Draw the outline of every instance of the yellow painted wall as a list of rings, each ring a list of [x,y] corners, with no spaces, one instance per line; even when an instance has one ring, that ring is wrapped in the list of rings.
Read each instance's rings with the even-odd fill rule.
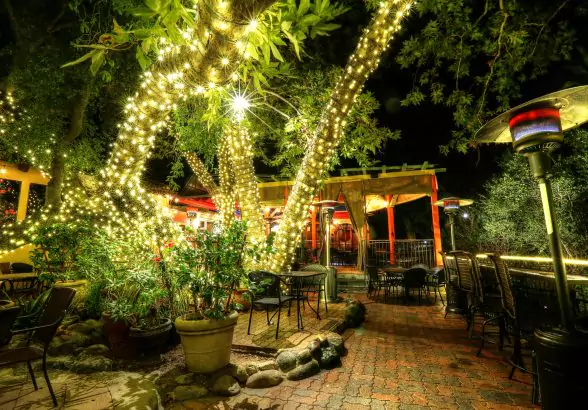
[[[0,262],[12,262],[10,263],[19,262],[32,264],[29,256],[29,252],[33,249],[33,245],[28,244],[21,247],[14,250],[14,251],[4,255],[0,256]]]

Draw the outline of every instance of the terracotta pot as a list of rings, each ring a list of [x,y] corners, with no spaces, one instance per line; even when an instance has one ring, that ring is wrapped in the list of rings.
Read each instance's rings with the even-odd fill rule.
[[[104,322],[104,331],[110,345],[111,352],[115,357],[125,359],[130,359],[135,357],[137,352],[135,340],[130,337],[129,332],[129,327],[125,322],[119,321],[116,322],[112,321],[108,313],[103,313],[102,317]]]
[[[138,353],[143,356],[156,355],[160,354],[167,341],[169,340],[172,324],[170,319],[163,319],[161,324],[153,328],[148,329],[130,328],[129,333],[130,338],[134,340]]]
[[[207,319],[197,320],[190,320],[185,316],[176,319],[175,323],[177,331],[180,335],[185,357],[187,367],[190,371],[200,373],[212,373],[229,364],[234,330],[238,317],[237,312],[233,312],[227,318],[220,320],[211,320]]]
[[[233,297],[236,303],[240,304],[244,307],[240,311],[245,311],[249,310],[250,306],[250,302],[246,294],[248,290],[246,289],[240,289],[238,290],[234,290],[233,293]]]

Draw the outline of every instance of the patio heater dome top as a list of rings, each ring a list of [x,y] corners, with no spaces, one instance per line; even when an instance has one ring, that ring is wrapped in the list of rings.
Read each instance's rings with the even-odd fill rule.
[[[544,111],[544,114],[549,114],[548,111],[554,109],[559,111],[559,119],[561,124],[560,133],[578,126],[588,121],[588,85],[565,89],[551,93],[524,103],[505,112],[487,123],[475,133],[474,144],[493,143],[513,143],[513,139],[511,131],[512,124],[508,124],[518,116],[528,114],[535,109]],[[536,118],[528,118],[533,120]],[[515,145],[518,141],[514,141]]]
[[[458,207],[462,207],[471,205],[474,201],[472,199],[468,199],[455,197],[448,197],[446,198],[440,199],[434,202],[435,207],[436,206],[443,207],[451,206],[455,207],[457,205]]]

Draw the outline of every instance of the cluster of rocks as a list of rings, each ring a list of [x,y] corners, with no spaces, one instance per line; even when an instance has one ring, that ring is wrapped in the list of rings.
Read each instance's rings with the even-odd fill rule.
[[[67,319],[59,328],[49,347],[48,352],[49,356],[47,360],[48,366],[55,369],[68,370],[78,373],[88,373],[113,370],[113,362],[110,358],[110,350],[105,344],[106,341],[102,332],[103,326],[103,322],[99,320],[90,319],[80,322],[78,317],[72,316]]]
[[[197,399],[208,395],[221,396],[232,396],[238,394],[243,386],[250,388],[265,388],[279,385],[284,379],[293,380],[301,380],[316,374],[322,369],[330,369],[341,364],[340,358],[345,352],[344,341],[338,333],[329,332],[315,337],[304,347],[279,350],[275,358],[260,363],[232,364],[210,375],[190,373],[177,375],[160,382],[160,387],[169,400],[181,401]]]
[[[346,329],[355,328],[361,326],[365,319],[366,313],[366,309],[365,305],[361,302],[357,300],[352,299],[348,299],[346,302],[345,314],[343,322],[339,326],[339,331],[342,332]]]

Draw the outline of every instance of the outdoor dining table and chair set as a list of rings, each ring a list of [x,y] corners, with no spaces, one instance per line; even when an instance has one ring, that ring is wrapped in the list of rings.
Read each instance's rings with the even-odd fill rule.
[[[497,342],[499,350],[503,349],[505,339],[512,341],[513,351],[512,356],[507,359],[511,366],[509,377],[511,379],[517,369],[530,373],[533,377],[533,389],[532,400],[535,405],[538,401],[538,388],[535,367],[535,356],[532,355],[531,363],[525,363],[523,356],[523,348],[533,350],[533,336],[535,329],[559,323],[560,315],[553,277],[545,272],[540,273],[521,269],[511,269],[498,253],[490,253],[483,255],[483,264],[479,263],[476,256],[464,251],[453,251],[442,255],[448,280],[447,287],[448,304],[446,313],[461,313],[465,319],[470,338],[474,338],[474,329],[476,317],[481,315],[484,319],[479,337],[480,344],[476,355],[481,355],[486,342]],[[574,301],[574,286],[580,284],[588,284],[588,278],[569,274],[570,293]],[[487,332],[487,326],[492,323],[498,327],[498,341],[487,338],[493,333]]]
[[[425,265],[418,264],[408,268],[397,266],[367,266],[366,269],[368,280],[368,297],[374,297],[377,301],[383,289],[384,302],[387,302],[389,297],[403,296],[405,303],[408,303],[411,291],[418,295],[418,303],[421,304],[423,293],[429,294],[433,291],[436,303],[438,294],[443,304],[443,296],[440,290],[445,284],[445,275],[442,267],[437,267],[432,269]]]
[[[299,271],[294,271],[279,273],[275,273],[264,271],[256,271],[249,274],[249,278],[251,285],[250,295],[251,301],[248,329],[250,335],[254,308],[265,308],[267,326],[271,325],[273,318],[277,315],[275,338],[278,340],[282,306],[288,305],[287,315],[291,315],[292,304],[295,304],[297,319],[297,326],[300,331],[304,329],[302,312],[306,303],[316,315],[317,319],[321,319],[320,312],[321,298],[324,299],[325,312],[328,313],[326,289],[326,278],[328,271],[326,267],[319,265],[309,265]],[[310,297],[312,293],[316,294],[316,309],[310,304]],[[270,309],[275,310],[270,318]]]

